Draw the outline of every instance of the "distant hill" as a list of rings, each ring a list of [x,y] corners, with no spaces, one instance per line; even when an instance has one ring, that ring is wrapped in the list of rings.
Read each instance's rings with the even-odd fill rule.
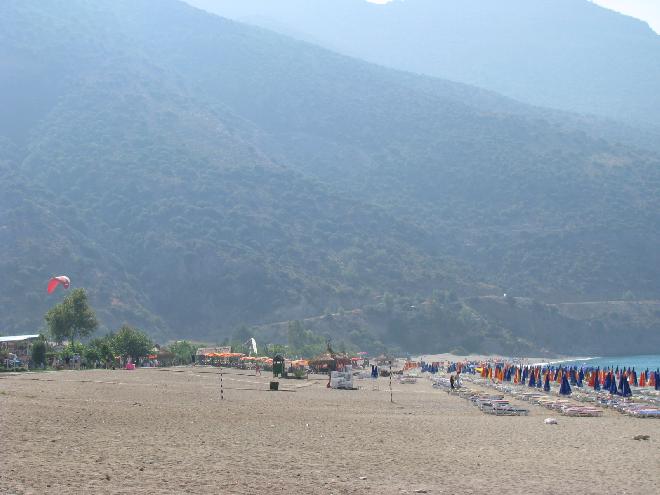
[[[213,16],[177,1],[119,0],[10,0],[0,3],[0,107],[12,110],[0,114],[0,305],[0,326],[14,333],[40,327],[44,311],[62,295],[47,297],[43,288],[51,274],[69,274],[75,286],[87,286],[106,326],[114,327],[126,321],[143,327],[158,339],[189,337],[219,341],[242,324],[258,325],[377,305],[387,292],[402,300],[425,300],[438,290],[454,294],[459,306],[440,307],[441,320],[419,320],[404,340],[397,336],[398,320],[376,319],[390,332],[372,336],[404,350],[432,338],[438,346],[450,332],[468,331],[473,338],[461,345],[479,350],[501,340],[502,350],[533,349],[536,341],[524,326],[490,322],[476,310],[460,311],[470,298],[508,293],[551,303],[618,299],[625,293],[643,299],[660,299],[660,160],[657,155],[608,140],[608,123],[593,127],[581,116],[567,119],[467,86],[386,69],[265,31]]]
[[[544,304],[535,300],[497,296],[472,297],[465,300],[453,299],[442,293],[437,293],[424,300],[386,296],[378,301],[358,309],[304,319],[300,324],[319,335],[333,339],[337,346],[350,346],[378,353],[393,350],[400,353],[425,354],[451,351],[461,356],[475,352],[514,356],[591,355],[641,354],[660,347],[660,334],[657,330],[657,320],[660,315],[660,301],[616,301],[589,303]],[[274,338],[282,342],[287,342],[289,321],[252,327],[250,332],[263,342]]]
[[[603,8],[587,0],[461,0],[396,0],[384,6],[359,0],[188,0],[191,4],[228,17],[252,23],[308,41],[321,44],[336,51],[394,68],[445,78],[483,87],[532,104],[576,112],[600,115],[638,125],[646,124],[660,130],[660,101],[657,97],[657,88],[660,83],[660,37],[643,22]]]

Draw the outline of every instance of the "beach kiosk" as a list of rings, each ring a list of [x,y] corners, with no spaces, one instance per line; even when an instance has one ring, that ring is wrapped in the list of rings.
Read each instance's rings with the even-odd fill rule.
[[[309,361],[309,366],[317,373],[330,373],[333,371],[338,371],[343,370],[345,366],[352,364],[351,358],[343,354],[336,354],[328,344],[328,351],[317,356]]]
[[[39,337],[39,335],[36,334],[32,335],[25,335],[0,337],[0,350],[0,354],[6,357],[0,362],[0,366],[4,366],[10,368],[23,365],[26,366],[30,359],[32,345]],[[13,358],[8,357],[13,354]]]
[[[278,354],[273,357],[273,377],[275,378],[279,376],[284,376],[285,370],[285,361],[284,357]]]

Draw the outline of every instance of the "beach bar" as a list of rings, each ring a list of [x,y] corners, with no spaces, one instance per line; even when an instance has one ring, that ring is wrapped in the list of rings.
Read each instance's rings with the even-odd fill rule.
[[[30,354],[32,342],[40,336],[37,334],[31,334],[29,335],[8,336],[0,337],[0,350],[16,355],[16,357],[24,366],[30,361]],[[14,367],[18,364],[15,359],[5,358],[3,363],[0,363],[7,368]]]

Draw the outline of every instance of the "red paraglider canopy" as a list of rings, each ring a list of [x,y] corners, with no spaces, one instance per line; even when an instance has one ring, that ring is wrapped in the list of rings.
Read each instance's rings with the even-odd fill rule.
[[[63,289],[68,289],[70,285],[70,279],[66,276],[58,276],[51,278],[48,284],[47,289],[48,294],[50,294],[56,289],[58,285],[62,285]]]

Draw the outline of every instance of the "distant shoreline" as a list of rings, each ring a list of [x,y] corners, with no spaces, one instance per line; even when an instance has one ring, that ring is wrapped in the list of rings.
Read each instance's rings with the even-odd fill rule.
[[[593,361],[595,366],[627,366],[631,367],[640,366],[656,368],[660,365],[660,355],[653,354],[649,355],[607,356],[559,356],[554,358],[524,357],[517,357],[493,355],[474,354],[464,355],[457,355],[449,353],[441,353],[443,354],[419,355],[412,358],[415,360],[429,362],[440,362],[444,361],[459,362],[469,361],[474,362],[510,362],[525,365],[548,366],[554,366],[561,365],[565,363],[581,363],[587,365]]]
[[[528,357],[517,357],[493,355],[474,354],[464,355],[459,355],[448,353],[440,353],[442,354],[419,355],[411,358],[416,361],[435,362],[445,361],[460,362],[468,361],[475,362],[483,361],[488,362],[498,361],[513,362],[532,365],[552,365],[576,361],[586,361],[600,359],[600,357],[587,357],[559,356],[554,358]]]

